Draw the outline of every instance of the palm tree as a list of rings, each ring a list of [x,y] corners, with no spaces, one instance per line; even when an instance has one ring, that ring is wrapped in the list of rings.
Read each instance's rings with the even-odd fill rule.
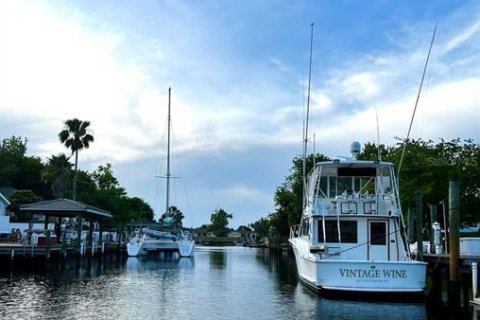
[[[94,141],[94,137],[86,131],[90,125],[90,121],[82,121],[76,118],[65,121],[65,125],[64,129],[58,135],[61,142],[63,144],[72,151],[72,155],[75,154],[75,163],[74,172],[73,187],[72,198],[75,202],[76,198],[77,170],[78,168],[78,151],[84,149],[88,149],[90,143]]]
[[[42,171],[41,175],[42,181],[46,184],[51,186],[52,194],[54,198],[64,198],[67,191],[67,186],[71,179],[72,165],[69,160],[65,154],[61,154],[57,156],[53,155],[52,154],[51,158],[47,158],[48,162],[47,163]]]

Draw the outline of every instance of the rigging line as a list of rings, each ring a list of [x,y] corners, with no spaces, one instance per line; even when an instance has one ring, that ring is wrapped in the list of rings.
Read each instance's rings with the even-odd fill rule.
[[[397,174],[397,178],[399,182],[400,175],[400,172],[404,156],[406,147],[410,134],[415,115],[419,100],[424,80],[429,60],[434,41],[436,33],[437,27],[437,25],[435,25],[429,49],[422,76],[414,107],[413,113],[411,119],[408,130],[407,135],[402,151],[398,169]]]
[[[188,196],[188,192],[187,191],[185,179],[182,179],[184,189],[186,205],[187,206],[187,210],[190,222],[190,225],[193,230],[193,223],[192,214],[190,209],[190,205]]]
[[[334,254],[325,254],[328,255],[326,258],[330,258],[328,257],[339,255],[350,250],[366,245],[371,243],[371,241],[368,241],[361,243],[352,247],[345,249]],[[399,229],[397,229],[389,233],[379,234],[385,236],[389,236],[393,234],[401,232]],[[346,244],[344,243],[338,243],[341,244]]]

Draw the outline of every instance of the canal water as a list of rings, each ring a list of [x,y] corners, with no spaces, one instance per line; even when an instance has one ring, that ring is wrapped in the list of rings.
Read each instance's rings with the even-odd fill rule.
[[[198,247],[193,258],[178,258],[174,255],[157,257],[120,259],[110,257],[79,261],[68,261],[64,264],[36,262],[36,266],[31,262],[28,266],[3,268],[0,272],[0,319],[147,319],[386,319],[390,320],[399,319],[477,319],[476,311],[470,307],[465,314],[434,313],[435,306],[428,306],[425,302],[415,303],[352,301],[323,298],[300,284],[298,280],[293,257],[286,254],[271,253],[267,250],[241,247]]]

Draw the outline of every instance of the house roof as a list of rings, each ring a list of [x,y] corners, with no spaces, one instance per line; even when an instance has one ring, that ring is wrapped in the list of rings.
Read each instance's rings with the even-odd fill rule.
[[[80,202],[67,199],[54,199],[56,200],[42,201],[38,202],[29,204],[21,205],[19,210],[33,213],[49,215],[63,217],[72,217],[78,215],[89,217],[104,218],[112,218],[111,213],[93,206],[85,204]]]
[[[0,201],[4,202],[7,206],[11,204],[10,203],[6,197],[0,192]]]

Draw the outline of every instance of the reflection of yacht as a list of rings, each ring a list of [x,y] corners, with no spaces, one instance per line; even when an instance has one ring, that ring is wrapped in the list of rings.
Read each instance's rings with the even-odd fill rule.
[[[179,228],[178,213],[169,206],[169,196],[170,180],[171,176],[170,171],[170,137],[171,117],[170,112],[171,90],[169,87],[168,114],[168,128],[167,151],[166,198],[166,212],[165,216],[160,223],[147,226],[134,232],[133,236],[127,244],[127,252],[129,256],[137,256],[145,254],[152,251],[177,251],[181,257],[189,257],[193,255],[195,246],[193,237],[190,233]]]
[[[397,183],[392,164],[378,161],[343,161],[336,160],[317,163],[308,176],[306,188],[303,212],[300,225],[292,228],[289,241],[293,248],[300,280],[317,290],[324,289],[360,292],[377,292],[406,293],[423,292],[425,284],[426,270],[426,263],[412,260],[406,246],[405,237],[401,232],[402,216]],[[355,143],[352,147],[359,148],[359,144]]]

